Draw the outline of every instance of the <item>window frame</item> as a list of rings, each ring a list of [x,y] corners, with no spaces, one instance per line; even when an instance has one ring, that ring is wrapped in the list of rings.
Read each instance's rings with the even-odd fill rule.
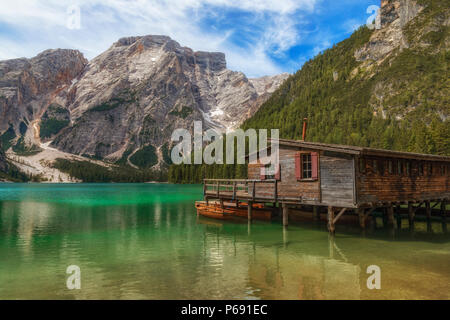
[[[379,172],[378,164],[378,160],[377,159],[373,159],[372,162],[372,174],[378,174]]]
[[[275,180],[280,181],[281,179],[281,165],[279,162],[278,167],[279,172],[278,175],[276,171],[272,173],[268,174],[268,172],[272,171],[270,169],[272,165],[272,164],[261,165],[260,169],[262,167],[264,171],[264,175],[263,176],[260,172],[260,180]]]
[[[359,160],[359,173],[362,174],[366,174],[367,169],[366,166],[366,159],[365,159],[362,157],[360,157]]]
[[[387,169],[389,175],[393,175],[394,173],[394,168],[393,161],[394,160],[390,159],[388,160],[387,161],[387,167],[388,171]]]
[[[397,175],[401,175],[400,176],[404,175],[404,166],[403,168],[404,161],[402,160],[397,160]]]
[[[300,176],[297,176],[297,172],[295,172],[296,181],[303,182],[311,182],[318,181],[320,178],[319,161],[320,153],[316,151],[300,151],[295,153],[295,162],[297,162],[297,156],[299,157],[299,164]],[[311,176],[307,178],[304,178],[303,171],[304,167],[303,158],[304,155],[309,156],[310,160],[310,174]],[[313,170],[313,163],[315,160],[316,162],[315,166],[316,166],[315,170]],[[313,158],[313,153],[316,155],[314,161]],[[295,164],[295,168],[297,171],[297,163]],[[314,175],[314,171],[316,175],[315,177]]]
[[[417,166],[418,176],[424,176],[424,163],[422,161],[418,161]]]
[[[311,153],[303,153],[300,155],[301,167],[301,179],[304,180],[312,180],[312,157]]]

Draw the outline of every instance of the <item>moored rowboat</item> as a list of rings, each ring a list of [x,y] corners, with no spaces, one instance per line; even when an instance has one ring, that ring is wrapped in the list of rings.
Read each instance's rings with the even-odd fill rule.
[[[248,218],[248,203],[241,203],[237,207],[235,203],[230,203],[224,202],[223,206],[218,202],[214,202],[198,201],[194,204],[196,205],[198,215],[216,219],[223,219],[221,220],[231,219],[236,217]],[[253,219],[262,220],[272,220],[272,210],[266,208],[261,204],[253,204],[252,217]]]

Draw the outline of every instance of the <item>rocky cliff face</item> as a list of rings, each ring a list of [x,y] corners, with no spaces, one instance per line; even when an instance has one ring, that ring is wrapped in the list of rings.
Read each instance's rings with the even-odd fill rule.
[[[381,62],[385,58],[391,54],[395,49],[400,48],[400,49],[409,48],[410,44],[404,32],[403,28],[422,11],[424,7],[413,0],[381,0],[380,15],[381,29],[375,31],[371,37],[369,42],[362,47],[362,48],[355,52],[355,57],[358,61],[373,60]]]
[[[226,68],[226,62],[224,53],[196,52],[165,36],[124,37],[115,43],[106,51],[88,63],[77,50],[48,50],[31,59],[19,59],[0,62],[0,134],[13,146],[22,135],[27,144],[52,141],[51,146],[64,152],[108,160],[114,162],[119,160],[133,166],[129,159],[142,149],[155,150],[158,164],[163,164],[163,151],[167,152],[172,131],[177,128],[191,129],[194,120],[202,121],[205,128],[213,127],[224,131],[236,127],[253,114],[278,86],[287,78],[288,74],[249,80],[243,73],[231,71]]]
[[[189,48],[183,47],[168,37],[162,36],[145,36],[119,39],[112,47],[89,63],[79,81],[70,88],[66,105],[70,109],[72,125],[62,131],[53,143],[55,147],[67,152],[115,161],[121,159],[128,162],[135,152],[149,146],[157,150],[159,162],[162,160],[161,148],[168,145],[173,130],[177,128],[191,129],[194,120],[203,121],[205,128],[212,127],[225,130],[235,127],[257,110],[259,106],[287,75],[266,78],[260,86],[256,85],[259,80],[249,80],[242,72],[234,72],[226,69],[225,55],[221,53],[195,52]]]
[[[0,172],[6,172],[8,168],[7,165],[5,154],[4,154],[2,149],[1,148],[1,143],[0,145]]]
[[[85,68],[87,61],[79,51],[73,50],[48,50],[31,59],[17,59],[4,61],[0,61],[0,134],[12,127],[15,134],[18,136],[24,133],[31,122],[40,117],[48,105],[58,97]]]
[[[355,52],[354,56],[361,64],[357,69],[353,70],[353,75],[359,74],[366,78],[374,78],[380,71],[399,64],[403,64],[396,76],[386,77],[378,81],[374,88],[371,103],[374,109],[374,113],[386,117],[388,113],[395,114],[396,119],[404,119],[406,115],[412,111],[428,108],[430,105],[441,121],[446,121],[450,116],[447,104],[442,102],[441,96],[448,96],[448,88],[445,84],[446,80],[438,78],[449,74],[445,66],[442,71],[437,69],[444,67],[445,53],[450,49],[450,11],[444,0],[438,0],[433,2],[413,0],[382,0],[380,12],[381,28],[373,32],[368,42]],[[423,75],[422,82],[414,77],[422,73],[428,75]],[[399,77],[408,70],[410,70],[408,77]],[[406,95],[415,95],[415,98],[404,99]],[[430,91],[424,88],[430,84]],[[429,94],[433,91],[437,94]],[[425,99],[425,95],[430,97]]]

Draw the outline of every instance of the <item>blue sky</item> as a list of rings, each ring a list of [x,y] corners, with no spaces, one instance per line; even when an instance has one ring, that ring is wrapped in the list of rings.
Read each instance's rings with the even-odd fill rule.
[[[292,73],[299,69],[305,61],[313,57],[319,52],[348,37],[354,29],[365,23],[371,14],[366,11],[370,5],[380,5],[380,0],[169,0],[78,0],[73,1],[59,0],[1,0],[0,21],[0,60],[22,57],[31,57],[48,48],[71,48],[80,50],[88,59],[92,59],[106,49],[120,37],[151,34],[163,34],[196,51],[220,51],[226,54],[229,69],[243,72],[251,77],[288,72]]]

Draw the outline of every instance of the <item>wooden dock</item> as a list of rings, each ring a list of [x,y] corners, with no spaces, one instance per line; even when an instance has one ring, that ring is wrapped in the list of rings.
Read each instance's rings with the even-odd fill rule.
[[[365,229],[369,217],[377,210],[383,213],[383,222],[388,226],[401,226],[402,220],[406,217],[411,228],[417,216],[421,216],[431,223],[432,217],[441,219],[444,224],[450,213],[445,209],[445,201],[402,201],[394,203],[375,203],[370,206],[342,208],[317,204],[304,203],[301,197],[284,197],[279,194],[278,181],[273,179],[269,180],[235,179],[205,179],[203,189],[204,201],[197,201],[196,206],[199,215],[217,219],[227,220],[235,217],[246,218],[250,221],[254,219],[269,220],[281,215],[283,226],[288,226],[290,211],[300,210],[304,212],[311,212],[311,218],[315,221],[321,221],[320,215],[326,216],[329,232],[334,233],[335,225],[344,214],[358,217],[360,226]]]

